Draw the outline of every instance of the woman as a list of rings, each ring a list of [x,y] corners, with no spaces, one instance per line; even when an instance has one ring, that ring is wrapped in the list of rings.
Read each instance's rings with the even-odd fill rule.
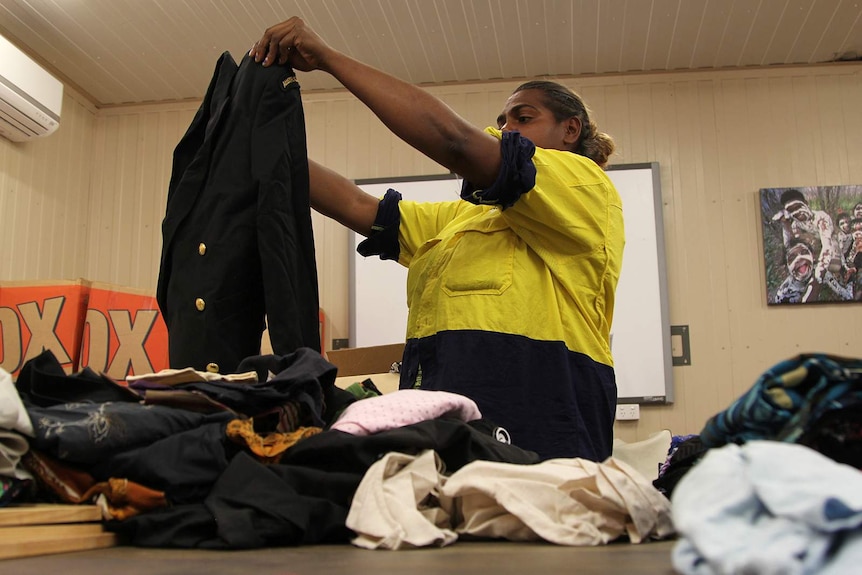
[[[431,94],[357,61],[331,48],[298,17],[269,28],[248,54],[264,65],[288,63],[300,71],[322,70],[329,73],[373,111],[393,133],[430,158],[463,177],[462,201],[422,204],[405,201],[392,189],[381,200],[365,193],[348,180],[310,161],[311,201],[314,208],[368,238],[358,248],[361,254],[396,260],[409,268],[407,284],[409,316],[400,387],[457,392],[476,400],[483,416],[501,427],[498,436],[546,458],[581,457],[599,461],[611,455],[616,389],[610,346],[610,329],[624,243],[621,199],[603,169],[614,147],[611,138],[597,130],[580,99],[562,86],[549,82],[527,82],[508,98],[494,128],[481,130],[471,125]]]

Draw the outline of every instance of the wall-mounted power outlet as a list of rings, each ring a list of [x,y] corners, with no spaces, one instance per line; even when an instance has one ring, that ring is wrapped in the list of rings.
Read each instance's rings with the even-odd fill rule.
[[[616,420],[621,421],[634,420],[638,420],[640,416],[639,409],[639,404],[619,404],[616,408]]]
[[[336,350],[347,348],[349,347],[349,338],[334,338],[331,343],[333,344],[331,348],[333,351]]]

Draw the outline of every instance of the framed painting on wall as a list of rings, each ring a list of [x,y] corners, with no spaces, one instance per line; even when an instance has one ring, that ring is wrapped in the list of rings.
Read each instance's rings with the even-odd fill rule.
[[[767,304],[857,303],[862,301],[862,185],[766,188],[760,190],[760,201]]]

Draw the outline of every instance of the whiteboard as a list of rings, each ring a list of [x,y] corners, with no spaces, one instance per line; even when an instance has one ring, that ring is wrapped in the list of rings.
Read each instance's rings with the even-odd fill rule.
[[[621,273],[617,289],[611,337],[619,403],[665,403],[673,401],[671,337],[668,308],[659,168],[657,163],[613,165],[606,171],[622,197],[626,239]],[[363,347],[405,342],[407,320],[406,285],[407,269],[393,261],[359,255],[356,250],[363,236],[350,232],[350,346]],[[460,199],[461,180],[453,175],[424,176],[424,177],[358,180],[356,184],[371,194],[381,198],[390,187],[400,192],[404,199],[416,201],[447,201]]]

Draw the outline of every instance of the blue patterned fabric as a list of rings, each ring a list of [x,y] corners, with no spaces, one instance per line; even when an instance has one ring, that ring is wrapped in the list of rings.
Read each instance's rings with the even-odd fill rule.
[[[712,417],[700,433],[701,440],[706,447],[717,447],[730,443],[740,444],[754,439],[768,439],[795,443],[824,413],[862,403],[862,359],[847,358],[819,353],[802,355],[780,362],[762,374],[752,388],[723,411]]]

